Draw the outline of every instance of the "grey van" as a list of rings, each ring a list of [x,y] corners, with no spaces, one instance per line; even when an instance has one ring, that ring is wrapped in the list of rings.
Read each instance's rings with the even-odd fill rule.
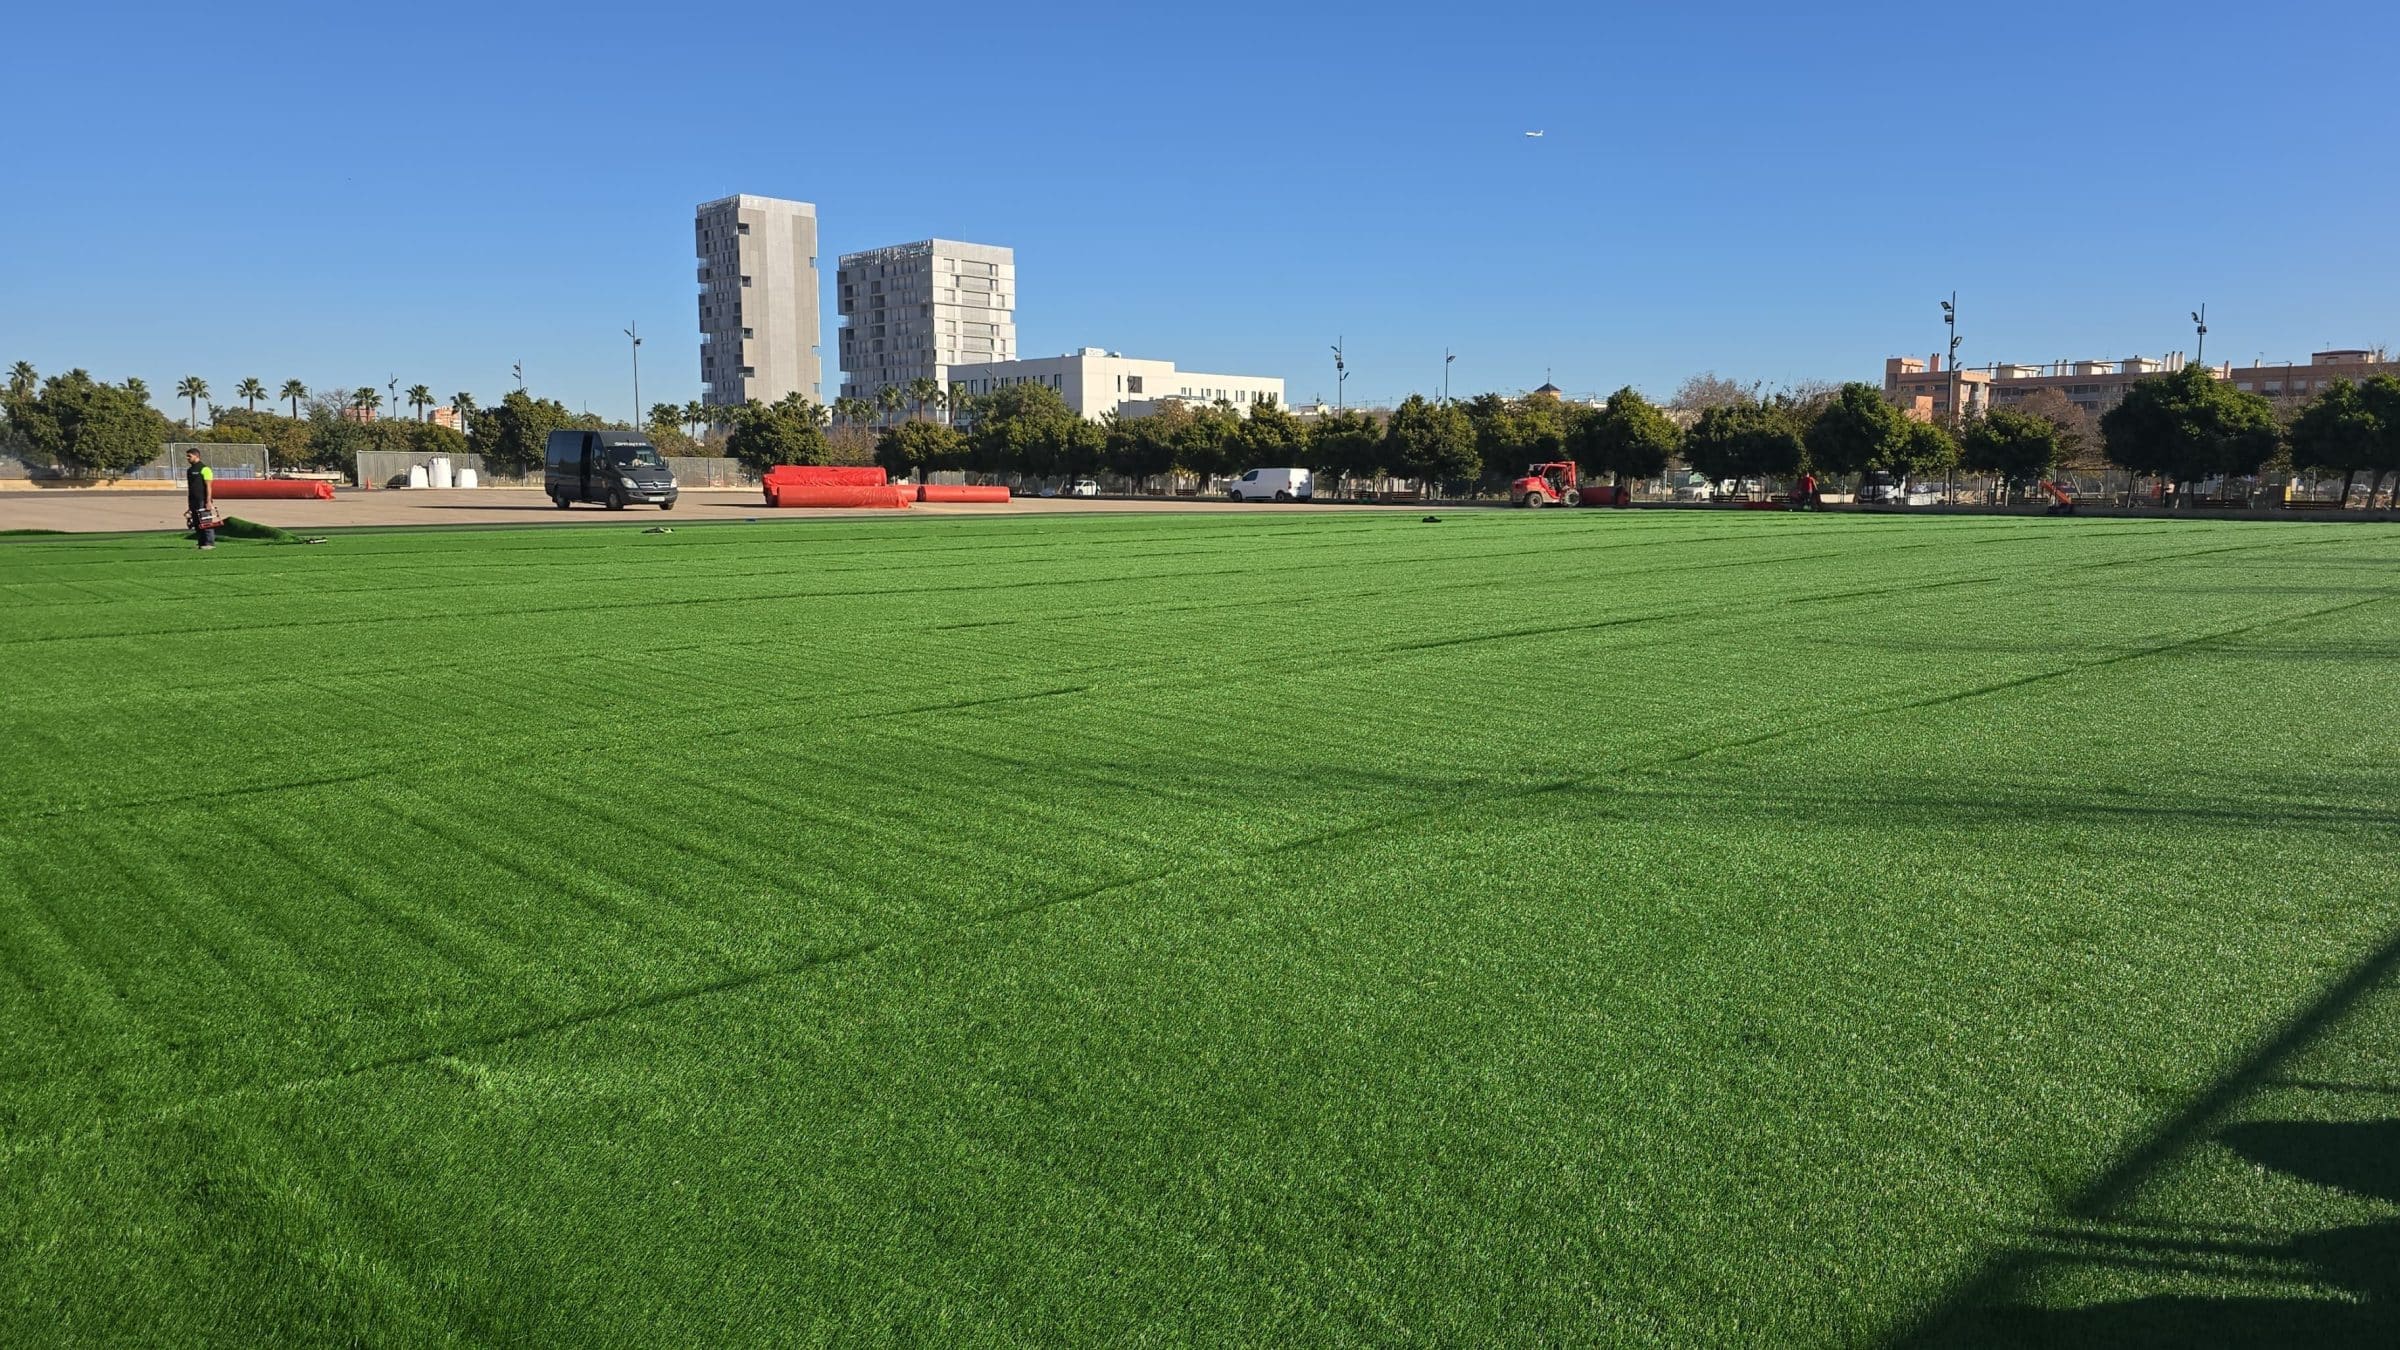
[[[598,502],[615,511],[635,502],[655,504],[668,511],[675,507],[678,484],[653,445],[639,433],[559,430],[550,433],[546,444],[544,489],[557,508],[564,509],[577,502]]]

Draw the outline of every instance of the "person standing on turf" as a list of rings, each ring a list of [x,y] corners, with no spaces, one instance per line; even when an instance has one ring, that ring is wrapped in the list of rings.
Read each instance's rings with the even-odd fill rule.
[[[1800,481],[1797,504],[1801,509],[1812,509],[1816,506],[1817,490],[1817,480],[1812,470],[1804,472]]]
[[[213,501],[213,471],[202,462],[200,449],[187,449],[187,488],[188,516],[197,534],[199,550],[209,550],[215,548],[215,525]]]

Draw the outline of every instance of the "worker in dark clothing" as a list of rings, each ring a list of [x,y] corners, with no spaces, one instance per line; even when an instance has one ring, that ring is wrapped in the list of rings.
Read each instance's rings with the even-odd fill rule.
[[[188,517],[198,536],[198,548],[209,551],[215,547],[216,520],[213,499],[213,471],[202,462],[201,451],[191,448],[187,453],[187,487]]]

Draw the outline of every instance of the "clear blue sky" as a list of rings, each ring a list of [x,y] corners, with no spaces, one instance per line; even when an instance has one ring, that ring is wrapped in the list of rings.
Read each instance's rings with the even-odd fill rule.
[[[2400,16],[2390,5],[1993,7],[1577,6],[884,7],[592,5],[174,6],[39,3],[13,14],[0,107],[12,132],[0,226],[0,358],[168,386],[194,372],[225,397],[241,376],[338,388],[398,380],[496,397],[521,359],[534,389],[617,416],[630,406],[623,325],[641,323],[644,402],[698,395],[691,208],[734,191],[816,202],[828,299],[834,254],[937,234],[1017,249],[1023,354],[1101,345],[1198,369],[1284,375],[1295,400],[1332,393],[1329,345],[1347,337],[1354,404],[1438,386],[1444,346],[1457,350],[1453,390],[1638,386],[1662,394],[1697,369],[1765,380],[1879,378],[1883,356],[1940,347],[1937,297],[1960,292],[1968,362],[2120,356],[2190,347],[2187,309],[2209,302],[2211,357],[2301,359],[2318,345],[2400,345],[2399,181],[2390,67]],[[824,343],[828,395],[837,381],[831,312]]]

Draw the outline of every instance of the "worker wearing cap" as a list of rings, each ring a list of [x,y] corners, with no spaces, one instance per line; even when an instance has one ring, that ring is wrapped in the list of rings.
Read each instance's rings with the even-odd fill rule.
[[[187,486],[188,516],[197,534],[199,549],[208,550],[215,548],[215,520],[213,506],[213,470],[202,462],[201,451],[196,448],[187,449]]]

